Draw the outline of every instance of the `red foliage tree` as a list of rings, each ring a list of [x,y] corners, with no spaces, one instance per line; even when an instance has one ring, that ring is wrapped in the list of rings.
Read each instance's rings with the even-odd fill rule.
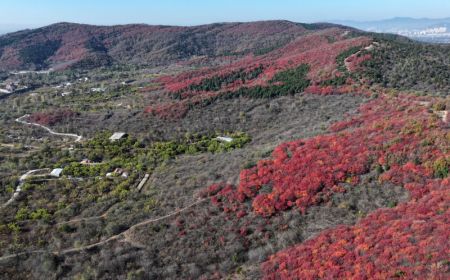
[[[29,120],[32,122],[37,123],[43,125],[47,125],[51,126],[69,119],[76,117],[79,114],[69,109],[63,109],[65,110],[60,110],[45,112],[38,112],[30,115]]]

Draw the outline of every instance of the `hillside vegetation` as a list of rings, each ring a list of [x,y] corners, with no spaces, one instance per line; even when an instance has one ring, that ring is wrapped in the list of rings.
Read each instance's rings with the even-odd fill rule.
[[[430,45],[401,40],[391,40],[383,39],[379,41],[381,45],[373,53],[373,59],[365,63],[366,68],[365,73],[374,82],[379,83],[386,87],[392,87],[402,89],[408,89],[431,92],[435,92],[446,95],[450,89],[450,47],[447,45]]]
[[[18,32],[0,37],[1,94],[0,141],[0,273],[6,279],[402,279],[449,279],[450,213],[449,47],[416,43],[401,37],[360,32],[350,28],[329,24],[301,24],[283,21],[264,22],[215,24],[191,27],[132,25],[103,27],[62,23],[38,29]],[[57,71],[35,72],[53,66]],[[30,70],[18,74],[9,70]]]

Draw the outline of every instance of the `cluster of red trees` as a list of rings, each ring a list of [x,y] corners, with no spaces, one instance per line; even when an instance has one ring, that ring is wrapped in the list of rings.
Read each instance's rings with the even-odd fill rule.
[[[431,118],[424,108],[408,105],[408,101],[381,98],[362,107],[360,115],[356,118],[336,124],[331,129],[337,133],[282,144],[275,149],[270,160],[261,160],[255,167],[241,171],[240,182],[234,193],[228,188],[226,194],[219,193],[218,197],[227,197],[219,201],[227,201],[234,206],[224,207],[228,209],[240,209],[235,206],[236,200],[241,202],[247,199],[251,200],[254,211],[264,216],[268,216],[295,206],[303,212],[310,206],[325,201],[335,192],[341,189],[337,186],[341,183],[358,184],[358,177],[376,167],[387,170],[380,178],[398,184],[409,183],[416,178],[427,178],[433,173],[428,166],[416,166],[413,162],[431,162],[443,155],[443,147],[423,146],[423,133],[430,134],[432,128],[437,126],[436,119]],[[263,187],[265,192],[259,193]],[[407,111],[405,106],[409,106]]]
[[[192,98],[185,99],[179,100],[170,100],[166,102],[158,102],[154,105],[147,106],[144,111],[144,113],[150,115],[155,116],[159,118],[168,120],[179,119],[183,118],[189,111],[191,107],[209,102],[214,99],[218,95],[215,93],[207,93],[203,95],[192,96]]]
[[[304,91],[307,93],[311,94],[324,95],[328,95],[335,94],[336,92],[336,88],[332,86],[325,86],[315,85],[311,85]]]
[[[36,123],[43,125],[47,125],[51,126],[64,121],[72,118],[78,115],[79,114],[69,109],[63,109],[65,110],[60,110],[45,112],[39,112],[31,114],[29,118],[30,121]]]
[[[300,211],[305,212],[307,207],[317,204],[327,199],[335,190],[339,190],[338,184],[346,182],[357,183],[357,176],[367,172],[369,167],[369,147],[360,145],[358,140],[350,132],[339,135],[321,136],[310,139],[283,144],[277,147],[272,154],[273,159],[259,162],[256,167],[242,172],[240,176],[240,183],[237,189],[238,192],[253,200],[252,204],[254,211],[264,216],[269,216],[277,212],[296,206]],[[257,193],[264,186],[270,187],[271,193]]]
[[[235,71],[241,70],[246,71],[250,71],[264,64],[262,60],[257,59],[250,55],[244,57],[227,64],[226,66],[216,67],[207,67],[193,71],[183,72],[181,74],[169,76],[163,76],[156,79],[156,82],[164,86],[165,90],[170,93],[175,93],[183,91],[187,91],[191,85],[199,84],[202,80],[210,78],[217,76],[226,76]]]
[[[277,70],[282,69],[290,68],[290,65],[296,65],[304,63],[308,64],[310,68],[309,78],[316,83],[332,78],[337,69],[336,59],[341,53],[353,47],[360,46],[362,47],[370,44],[370,39],[365,37],[351,38],[340,38],[338,34],[332,34],[332,32],[327,34],[313,34],[301,39],[286,46],[285,48],[278,50],[278,58],[272,57],[270,59],[274,60],[273,68]],[[334,36],[338,39],[333,42],[328,41],[330,36]]]
[[[393,98],[372,102],[362,108],[360,117],[334,126],[334,131],[351,130],[356,134],[361,131],[371,137],[361,137],[361,145],[366,145],[373,150],[371,157],[376,156],[376,162],[387,171],[380,176],[380,180],[402,185],[410,191],[412,200],[393,209],[381,209],[365,218],[353,227],[341,227],[324,232],[315,238],[288,250],[275,254],[262,266],[267,279],[311,279],[322,278],[365,279],[386,279],[398,277],[421,279],[443,279],[448,277],[448,252],[450,236],[450,189],[450,179],[433,179],[432,163],[443,157],[448,157],[448,136],[438,121],[423,108],[419,108],[410,98]]]
[[[318,236],[295,247],[278,253],[272,256],[262,266],[263,271],[266,279],[393,279],[397,278],[408,279],[448,279],[448,249],[450,245],[450,214],[449,209],[450,179],[430,181],[422,187],[428,189],[428,193],[420,198],[400,205],[393,209],[380,209],[369,215],[354,226],[343,226],[323,232]]]
[[[373,58],[372,57],[370,54],[365,54],[361,55],[357,54],[355,54],[346,59],[346,63],[347,67],[350,72],[355,72],[361,68],[361,66],[364,62],[369,60]]]
[[[240,69],[244,69],[249,71],[262,65],[264,66],[264,73],[256,80],[266,82],[270,80],[280,71],[297,67],[302,64],[308,64],[310,68],[309,78],[316,82],[322,81],[332,77],[336,69],[336,57],[341,53],[352,47],[358,46],[362,47],[370,43],[370,39],[365,37],[351,38],[339,38],[339,34],[335,34],[329,30],[327,34],[313,34],[300,38],[284,47],[273,51],[265,55],[256,57],[248,56],[229,65],[217,68],[207,68],[170,77],[162,77],[157,81],[164,84],[167,91],[172,92],[177,92],[181,90],[186,90],[190,85],[195,84],[206,78],[210,78],[214,76],[223,76]],[[340,39],[334,42],[329,41],[330,35]],[[249,81],[246,85],[255,83],[255,81]],[[356,63],[360,59],[353,59]]]
[[[381,97],[370,102],[360,108],[359,116],[336,124],[331,128],[332,134],[282,144],[275,149],[271,159],[258,162],[256,166],[241,172],[239,186],[217,185],[213,187],[214,203],[228,212],[235,212],[245,216],[244,202],[250,200],[254,211],[259,214],[268,217],[278,212],[294,207],[303,212],[309,207],[327,200],[333,193],[344,191],[340,183],[358,184],[359,175],[377,169],[380,174],[379,181],[404,186],[410,193],[411,200],[392,209],[381,209],[363,219],[355,226],[344,226],[324,232],[314,239],[272,256],[262,267],[267,279],[312,279],[323,278],[386,279],[395,277],[444,279],[448,272],[448,249],[450,245],[450,179],[440,179],[439,176],[448,176],[449,143],[449,135],[440,119],[423,107],[417,105],[415,97],[401,95],[397,97]]]
[[[318,95],[324,95],[347,94],[354,94],[356,93],[367,96],[369,96],[373,93],[364,85],[356,85],[350,77],[347,81],[345,85],[339,86],[323,86],[318,84],[314,84],[305,89],[305,93],[313,94]]]
[[[363,47],[369,44],[371,39],[365,37],[347,38],[340,30],[329,30],[325,32],[312,34],[303,36],[281,48],[260,56],[248,55],[244,57],[239,57],[233,62],[227,65],[213,68],[206,68],[173,76],[163,76],[156,80],[169,93],[176,97],[173,103],[178,103],[185,99],[190,104],[198,104],[210,99],[212,92],[202,91],[191,91],[189,88],[200,83],[206,79],[225,76],[237,71],[251,71],[261,66],[263,67],[263,72],[253,79],[244,81],[238,80],[230,84],[224,85],[218,92],[213,93],[219,95],[231,91],[235,91],[242,87],[267,86],[269,81],[278,73],[287,69],[292,69],[304,64],[308,64],[310,68],[308,76],[314,86],[321,82],[334,77],[337,72],[336,58],[343,52],[355,46]],[[356,89],[350,87],[353,81],[348,81],[348,85],[340,87],[327,86],[329,87],[313,86],[307,89],[307,93],[326,95],[331,94],[352,92]],[[174,105],[172,106],[163,105],[155,107],[149,107],[147,111],[163,116],[184,116],[177,112],[184,110]],[[357,67],[359,63],[368,58],[355,57],[351,64]],[[175,113],[171,112],[175,109]]]
[[[187,114],[188,110],[188,106],[186,102],[172,102],[170,103],[162,103],[155,105],[146,107],[144,111],[145,115],[146,114],[157,116],[162,119],[178,119],[182,118]]]

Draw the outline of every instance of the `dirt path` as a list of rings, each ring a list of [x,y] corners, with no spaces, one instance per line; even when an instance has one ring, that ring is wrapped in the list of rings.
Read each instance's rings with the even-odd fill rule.
[[[362,50],[359,51],[354,54],[349,56],[350,57],[345,58],[344,63],[347,70],[347,71],[351,73],[352,72],[350,68],[351,62],[348,60],[352,57],[357,56],[364,51],[369,51],[373,50],[376,46],[375,42],[374,44],[373,42],[372,44],[366,47]]]
[[[99,242],[84,246],[76,248],[72,248],[63,250],[58,252],[53,252],[55,253],[64,254],[82,251],[90,249],[104,244],[114,240],[118,240],[120,237],[124,237],[126,242],[132,243],[136,243],[130,238],[130,233],[137,228],[145,225],[163,220],[179,214],[211,198],[206,198],[197,201],[181,209],[175,211],[163,216],[157,218],[149,219],[139,223],[132,226],[126,230],[116,235],[109,237],[109,238]],[[138,247],[144,247],[139,245],[138,245]]]
[[[54,225],[58,226],[68,224],[78,223],[83,222],[95,220],[106,218],[107,214],[105,212],[103,215],[97,216],[82,218],[73,219],[68,221],[60,222]]]
[[[10,148],[14,148],[15,147],[14,144],[9,144],[1,143],[0,146]]]
[[[166,219],[177,215],[188,210],[193,207],[202,203],[210,199],[209,197],[197,201],[185,207],[175,211],[163,216],[156,218],[145,220],[132,226],[126,230],[118,234],[101,241],[87,245],[79,247],[60,250],[51,252],[56,255],[66,254],[79,252],[91,249],[105,244],[115,240],[120,240],[122,237],[124,242],[130,243],[133,246],[141,248],[145,248],[145,246],[131,239],[131,235],[132,231],[139,227]],[[39,250],[24,252],[17,253],[0,257],[0,261],[4,261],[13,258],[21,256],[42,253],[46,253],[49,251]],[[94,218],[99,218],[97,217],[91,217]]]
[[[25,181],[28,177],[34,173],[44,171],[49,171],[49,169],[34,169],[36,170],[31,170],[22,175],[19,180],[19,184],[18,184],[14,193],[10,199],[4,204],[0,207],[0,209],[1,209],[7,206],[16,200],[22,190],[23,184],[24,186]]]
[[[80,142],[83,137],[79,135],[70,133],[59,133],[54,131],[48,127],[45,126],[37,123],[32,123],[22,120],[29,117],[31,115],[27,114],[17,119],[14,121],[27,125],[31,125],[35,126],[40,127],[48,131],[50,134],[59,136],[75,138],[75,142]]]

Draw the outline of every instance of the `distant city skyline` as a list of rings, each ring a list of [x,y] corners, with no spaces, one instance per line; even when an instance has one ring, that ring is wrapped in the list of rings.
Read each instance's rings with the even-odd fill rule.
[[[403,0],[368,0],[364,1],[356,0],[245,0],[188,0],[152,0],[148,1],[140,0],[78,0],[67,1],[53,0],[1,0],[0,5],[0,10],[3,14],[0,18],[0,26],[5,26],[21,28],[42,26],[58,22],[71,22],[101,25],[107,25],[137,23],[173,25],[195,25],[222,22],[267,20],[283,19],[298,22],[317,22],[341,20],[365,21],[378,20],[396,17],[431,18],[441,18],[450,17],[450,0],[431,0],[425,1]]]

